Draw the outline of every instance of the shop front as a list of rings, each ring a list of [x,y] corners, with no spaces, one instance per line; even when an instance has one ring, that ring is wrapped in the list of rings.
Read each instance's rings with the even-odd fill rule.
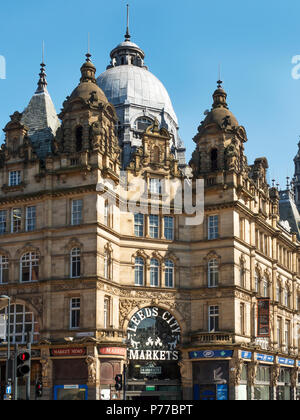
[[[229,377],[230,361],[233,356],[233,350],[205,350],[203,351],[193,351],[189,353],[189,357],[192,361],[193,381],[193,396],[194,400],[229,400]]]
[[[127,385],[127,398],[131,400],[146,400],[150,399],[159,400],[176,400],[181,399],[180,369],[178,364],[180,360],[180,352],[176,349],[181,339],[181,329],[179,323],[169,311],[158,307],[149,307],[139,310],[131,319],[127,328],[128,349],[127,356],[128,360],[127,375],[128,380]]]
[[[68,348],[65,347],[61,348],[54,348],[50,349],[50,355],[52,360],[53,376],[53,400],[88,400],[87,373],[87,366],[85,362],[86,354],[86,348],[82,347],[74,347]]]

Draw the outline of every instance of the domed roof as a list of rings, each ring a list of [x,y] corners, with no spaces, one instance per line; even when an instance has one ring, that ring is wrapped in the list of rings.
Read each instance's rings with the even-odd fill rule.
[[[239,124],[236,118],[230,110],[226,108],[221,107],[219,108],[213,108],[208,114],[205,119],[203,123],[204,126],[210,124],[215,123],[218,125],[223,128],[226,124],[230,127],[239,126]]]
[[[227,93],[223,89],[221,86],[222,81],[218,81],[218,87],[215,91],[213,95],[214,102],[211,111],[207,113],[207,115],[201,126],[203,128],[208,125],[213,123],[217,124],[220,128],[224,129],[234,127],[238,127],[239,123],[234,115],[228,108],[226,101],[227,97]]]
[[[108,103],[107,98],[104,93],[97,84],[95,78],[96,68],[90,60],[90,54],[87,54],[87,58],[86,62],[82,65],[81,70],[82,75],[80,80],[80,84],[76,87],[70,96],[69,101],[70,101],[76,98],[80,98],[85,101],[89,101],[93,98],[97,98],[98,101],[104,103]]]
[[[128,102],[128,103],[162,110],[170,115],[177,125],[178,124],[176,115],[173,108],[168,92],[162,83],[150,71],[145,68],[134,65],[117,65],[119,66],[109,68],[102,74],[97,79],[98,86],[103,90],[109,102],[116,106]]]
[[[108,102],[107,98],[104,93],[99,87],[97,84],[90,82],[82,82],[76,87],[70,96],[69,100],[72,100],[76,98],[80,98],[84,100],[84,101],[88,101],[90,100],[92,96],[97,97],[99,102],[105,103],[109,103]]]

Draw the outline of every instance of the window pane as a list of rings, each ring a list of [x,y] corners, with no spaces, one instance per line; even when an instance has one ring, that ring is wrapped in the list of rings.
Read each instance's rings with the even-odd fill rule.
[[[141,258],[136,258],[135,263],[135,285],[139,286],[143,286],[144,284],[144,260]]]
[[[149,234],[151,238],[158,238],[159,236],[159,216],[157,215],[149,215]]]
[[[6,210],[1,210],[0,213],[0,234],[4,234],[6,232],[6,228],[7,222],[6,223],[7,218],[7,214]]]
[[[34,206],[26,208],[26,231],[34,231],[36,227],[36,208],[37,207]]]
[[[208,219],[208,239],[217,239],[218,237],[218,221],[219,219],[217,215],[213,215],[215,216],[209,216]]]
[[[135,214],[134,219],[134,226],[135,236],[139,237],[143,237],[144,235],[144,215],[142,214]]]
[[[164,235],[167,240],[173,240],[174,238],[174,219],[175,218],[166,216],[165,218],[164,216]]]
[[[11,224],[12,222],[11,228],[11,232],[13,233],[17,233],[21,231],[21,215],[22,217],[21,209],[13,209],[12,212],[12,217]]]
[[[9,174],[9,186],[16,186],[20,184],[21,182],[21,172],[19,171],[11,171]]]
[[[174,265],[172,261],[168,260],[165,263],[165,287],[173,288],[174,286]]]
[[[73,200],[72,203],[72,213],[71,222],[73,226],[78,225],[80,225],[82,222],[82,214],[83,200]]]

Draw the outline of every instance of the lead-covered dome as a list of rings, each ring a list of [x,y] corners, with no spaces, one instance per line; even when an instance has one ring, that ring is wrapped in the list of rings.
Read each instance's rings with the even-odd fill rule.
[[[98,86],[103,90],[109,102],[116,106],[127,102],[154,110],[162,110],[170,116],[177,125],[178,122],[169,95],[166,89],[159,79],[153,75],[150,71],[145,68],[132,65],[123,65],[110,68],[97,79]]]
[[[178,121],[169,94],[161,81],[148,70],[144,63],[145,54],[141,48],[136,44],[131,42],[128,28],[125,36],[125,40],[112,50],[110,54],[111,61],[105,72],[100,75],[97,80],[97,84],[107,97],[108,101],[114,105],[119,119],[118,128],[120,145],[123,150],[123,166],[126,167],[130,161],[132,155],[141,144],[142,134],[148,125],[152,125],[157,119],[160,126],[166,128],[171,134],[171,149],[178,160],[180,166],[185,166],[185,149],[178,132]]]

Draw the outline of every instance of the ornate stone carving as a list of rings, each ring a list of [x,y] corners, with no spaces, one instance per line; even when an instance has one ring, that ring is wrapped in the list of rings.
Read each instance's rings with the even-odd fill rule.
[[[96,384],[97,376],[97,358],[90,355],[88,355],[85,361],[88,366],[88,382],[90,385],[94,385]]]

